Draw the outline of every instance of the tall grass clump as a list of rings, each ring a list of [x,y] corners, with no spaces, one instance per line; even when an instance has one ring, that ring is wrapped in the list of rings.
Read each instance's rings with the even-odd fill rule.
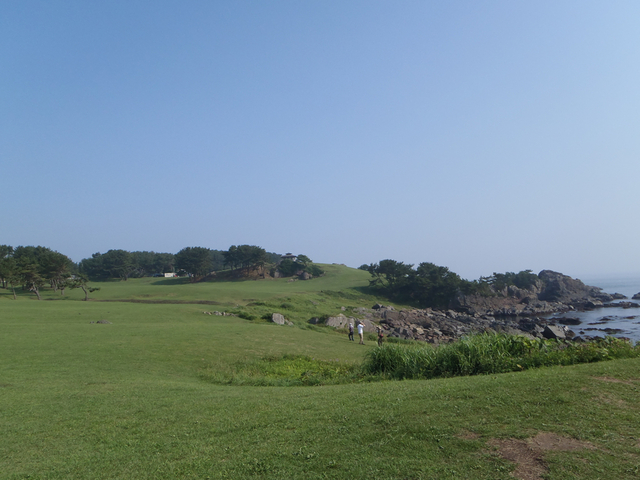
[[[363,366],[366,373],[377,374],[396,379],[430,378],[502,373],[544,366],[578,364],[618,358],[631,358],[640,356],[640,346],[634,346],[627,341],[610,337],[582,344],[561,342],[554,340],[532,339],[515,335],[483,333],[466,337],[457,342],[434,347],[428,344],[424,345],[388,344],[368,352]]]
[[[306,355],[284,354],[263,357],[259,360],[240,362],[232,366],[211,365],[201,370],[200,377],[204,380],[219,384],[233,385],[270,386],[305,386],[341,384],[375,380],[380,378],[365,378],[360,364],[334,360],[326,360],[316,359]]]

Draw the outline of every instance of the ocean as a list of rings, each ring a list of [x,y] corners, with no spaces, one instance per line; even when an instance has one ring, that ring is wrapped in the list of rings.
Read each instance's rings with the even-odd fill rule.
[[[597,336],[603,337],[608,334],[603,329],[615,329],[620,331],[612,334],[615,337],[625,337],[640,343],[640,308],[633,308],[607,307],[585,312],[571,312],[553,315],[548,318],[566,317],[577,318],[582,322],[578,325],[570,325],[569,328],[578,335]],[[585,284],[602,288],[605,293],[620,293],[628,297],[626,300],[620,300],[612,302],[628,301],[640,304],[640,300],[631,300],[632,296],[640,292],[640,275],[625,276],[577,277]]]

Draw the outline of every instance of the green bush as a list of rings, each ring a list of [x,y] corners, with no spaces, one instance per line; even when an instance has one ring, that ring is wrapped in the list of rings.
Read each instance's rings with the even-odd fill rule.
[[[640,356],[640,346],[632,346],[629,342],[611,337],[583,344],[568,344],[553,340],[531,339],[520,336],[501,334],[480,334],[463,338],[457,342],[436,347],[429,345],[386,344],[367,353],[364,365],[365,373],[378,374],[397,379],[412,378],[432,378],[509,372],[544,366],[586,363],[617,358],[630,358]]]

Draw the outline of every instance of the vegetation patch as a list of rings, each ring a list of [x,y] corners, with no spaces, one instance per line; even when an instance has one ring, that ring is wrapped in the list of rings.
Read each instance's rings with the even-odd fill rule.
[[[258,360],[238,362],[232,365],[209,365],[200,372],[201,378],[216,384],[267,386],[304,386],[338,384],[389,379],[410,379],[448,377],[513,372],[542,366],[565,365],[596,362],[603,360],[640,357],[640,347],[633,347],[628,342],[611,337],[585,344],[566,344],[553,340],[533,340],[518,336],[502,334],[482,334],[464,338],[458,342],[437,347],[415,342],[407,342],[388,344],[368,351],[362,364],[345,362],[338,360],[322,360],[303,355],[288,354],[264,357]]]
[[[338,360],[320,360],[305,355],[283,354],[284,355],[266,356],[259,360],[240,362],[226,368],[219,365],[210,365],[201,370],[200,377],[213,383],[232,385],[274,386],[306,386],[350,383],[375,378],[371,376],[365,376],[360,365]]]
[[[380,374],[394,379],[417,378],[430,378],[502,373],[517,371],[544,366],[568,365],[614,359],[640,357],[640,346],[634,346],[627,341],[610,337],[582,344],[572,343],[568,344],[555,340],[532,339],[513,335],[488,333],[466,337],[457,342],[436,347],[420,344],[388,344],[368,352],[364,365],[365,372],[372,374]]]

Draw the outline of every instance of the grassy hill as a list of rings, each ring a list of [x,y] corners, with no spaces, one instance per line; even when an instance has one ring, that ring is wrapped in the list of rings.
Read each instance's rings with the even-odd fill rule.
[[[518,373],[422,381],[383,381],[307,387],[264,387],[215,384],[217,375],[262,362],[265,357],[299,354],[342,364],[359,363],[373,344],[360,345],[326,329],[308,329],[240,318],[202,315],[203,309],[234,309],[254,315],[277,306],[303,326],[311,312],[340,311],[340,305],[369,305],[374,298],[366,292],[368,273],[327,264],[327,276],[306,282],[262,281],[187,284],[171,280],[142,279],[103,283],[94,298],[101,301],[82,302],[80,292],[69,292],[64,301],[39,301],[23,295],[15,302],[2,293],[0,301],[0,479],[41,478],[45,479],[270,478],[437,478],[510,479],[517,468],[556,479],[637,478],[640,471],[640,361],[636,359],[533,370]],[[195,303],[132,303],[128,300],[193,302],[214,301],[220,305],[205,306]],[[549,450],[538,445],[541,432],[554,440]]]
[[[143,303],[173,304],[189,303],[207,305],[200,310],[215,310],[244,315],[248,318],[259,319],[264,315],[278,311],[295,323],[304,323],[312,317],[338,314],[344,305],[369,307],[378,300],[367,287],[370,276],[367,272],[340,265],[321,265],[327,275],[307,281],[286,279],[219,281],[214,280],[191,283],[188,278],[133,278],[126,281],[113,280],[101,282],[91,282],[92,286],[100,287],[100,291],[90,295],[90,302],[111,301],[129,301]],[[41,291],[43,300],[53,300],[76,301],[84,298],[84,293],[80,289],[66,291],[64,297],[50,289]],[[0,289],[0,301],[12,299],[11,291]],[[32,293],[18,291],[21,298],[37,301]]]

